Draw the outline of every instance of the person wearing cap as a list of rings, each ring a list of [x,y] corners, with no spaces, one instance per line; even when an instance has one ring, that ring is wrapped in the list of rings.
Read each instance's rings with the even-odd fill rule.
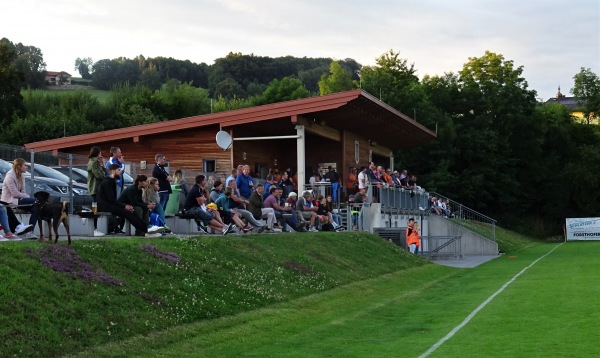
[[[297,208],[297,197],[298,197],[297,193],[293,192],[292,192],[288,194],[288,197],[285,203],[285,206],[290,206],[296,213],[296,215],[298,219],[299,224],[297,225],[300,227],[308,228],[310,225],[310,223],[304,219],[301,213]]]

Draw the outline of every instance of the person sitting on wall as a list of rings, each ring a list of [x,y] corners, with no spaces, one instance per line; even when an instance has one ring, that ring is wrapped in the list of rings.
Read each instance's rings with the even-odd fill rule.
[[[253,227],[249,225],[245,225],[241,219],[241,215],[237,212],[230,210],[230,199],[232,191],[231,187],[227,187],[220,195],[214,203],[217,205],[220,214],[225,224],[230,224],[232,223],[236,225],[239,231],[247,232],[253,229]]]
[[[270,190],[270,194],[264,202],[264,207],[268,208],[272,208],[275,212],[275,216],[278,221],[281,221],[284,231],[287,223],[289,225],[297,231],[298,224],[297,217],[294,210],[290,207],[286,207],[282,205],[280,201],[280,197],[282,192],[275,187],[276,186],[271,186]],[[288,218],[286,214],[290,214]]]
[[[118,199],[119,203],[132,206],[135,214],[139,216],[144,223],[149,227],[149,211],[152,211],[156,205],[156,202],[150,203],[143,202],[143,189],[147,187],[148,183],[148,178],[144,175],[138,175],[133,184],[122,191]]]
[[[121,179],[121,165],[117,164],[110,164],[108,168],[109,176],[105,178],[101,181],[97,190],[97,197],[98,211],[103,212],[109,212],[114,215],[124,218],[130,222],[136,228],[135,235],[138,236],[155,237],[160,235],[159,233],[164,230],[162,227],[155,226],[150,230],[147,224],[143,222],[142,218],[136,214],[132,205],[123,203],[117,200],[117,181]]]
[[[201,222],[214,230],[222,232],[223,235],[225,235],[233,230],[233,225],[225,225],[222,221],[217,211],[213,212],[210,211],[205,204],[207,200],[205,191],[206,179],[205,175],[197,175],[195,178],[195,185],[191,188],[186,200],[184,208],[185,212],[194,216],[196,220]],[[207,233],[200,226],[198,230]]]
[[[212,189],[210,193],[208,202],[211,203],[216,202],[216,201],[220,196],[223,193],[224,189],[223,183],[219,180],[216,180]]]
[[[317,213],[317,207],[313,205],[313,197],[311,191],[305,191],[302,197],[298,199],[298,201],[296,204],[296,208],[301,212],[304,219],[310,222],[310,227],[309,231],[313,232],[317,232],[318,230],[317,228],[320,223]]]
[[[306,228],[310,227],[310,222],[305,220],[303,217],[302,213],[297,209],[297,200],[298,196],[296,192],[293,192],[289,193],[284,205],[287,206],[291,207],[296,213],[297,218],[299,223],[297,226],[302,227],[302,231],[306,231]]]
[[[231,211],[240,214],[243,220],[247,221],[247,223],[257,229],[257,233],[261,233],[266,227],[265,225],[259,222],[254,218],[252,213],[246,209],[250,202],[248,198],[248,200],[241,198],[239,192],[236,187],[236,181],[229,181],[229,188],[231,189],[231,193],[229,197],[229,206]]]
[[[250,197],[248,201],[248,209],[252,214],[255,219],[265,219],[267,223],[266,228],[269,231],[273,231],[273,226],[275,222],[275,212],[273,208],[268,208],[264,207],[264,203],[263,194],[264,188],[262,184],[258,184],[255,190]]]

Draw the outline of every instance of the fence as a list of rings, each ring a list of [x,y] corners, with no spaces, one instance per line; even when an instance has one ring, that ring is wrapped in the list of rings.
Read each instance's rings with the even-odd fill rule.
[[[463,205],[437,193],[431,193],[432,195],[443,199],[447,199],[448,203],[447,207],[450,211],[452,217],[452,222],[462,227],[478,233],[491,240],[496,241],[495,228],[497,221],[489,217]]]

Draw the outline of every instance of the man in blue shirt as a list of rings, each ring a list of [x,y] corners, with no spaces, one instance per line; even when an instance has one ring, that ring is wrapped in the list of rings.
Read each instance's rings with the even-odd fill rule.
[[[119,179],[116,180],[117,185],[116,190],[116,200],[120,195],[120,194],[123,189],[124,179],[123,181],[123,176],[125,172],[124,156],[123,156],[120,147],[111,147],[110,149],[111,157],[106,161],[105,165],[107,170],[111,164],[116,164],[120,166],[121,172]]]

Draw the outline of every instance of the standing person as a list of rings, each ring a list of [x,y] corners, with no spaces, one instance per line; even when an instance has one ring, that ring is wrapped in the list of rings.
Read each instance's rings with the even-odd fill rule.
[[[94,146],[90,148],[90,153],[88,156],[89,159],[87,167],[88,176],[87,178],[88,192],[92,196],[92,200],[95,204],[97,202],[96,195],[98,186],[101,181],[106,177],[106,173],[104,159],[101,154],[101,150],[98,146]],[[93,235],[96,237],[104,236],[104,233],[97,230],[97,218],[98,217],[94,216],[94,231]]]
[[[163,213],[166,209],[168,200],[169,200],[169,196],[172,192],[171,183],[173,179],[165,169],[166,157],[164,154],[160,153],[155,155],[155,159],[156,163],[154,167],[152,172],[152,176],[158,180],[159,185],[159,189],[158,193],[160,198],[160,204],[163,209]]]
[[[406,241],[410,252],[414,254],[418,254],[418,251],[421,244],[419,233],[419,229],[417,224],[413,218],[409,218],[408,225],[406,229]]]
[[[138,215],[134,212],[134,208],[132,205],[122,203],[117,200],[116,193],[118,185],[118,181],[121,176],[121,166],[118,164],[112,164],[108,166],[109,176],[103,179],[98,187],[97,194],[98,210],[112,213],[114,215],[122,217],[128,220],[136,229],[135,236],[157,237],[161,235],[158,233],[164,229],[159,227],[150,231],[147,226]]]
[[[357,178],[358,178],[358,191],[360,191],[360,189],[364,189],[366,192],[368,187],[369,181],[367,173],[367,167],[365,166],[361,166],[360,171]]]
[[[13,162],[12,169],[7,172],[2,185],[2,194],[0,198],[0,202],[5,205],[9,204],[21,206],[25,210],[29,211],[31,214],[28,227],[22,224],[18,224],[18,220],[14,223],[15,218],[11,220],[13,225],[16,224],[15,233],[20,234],[29,232],[33,230],[34,226],[37,222],[38,212],[38,206],[33,205],[36,200],[29,195],[25,189],[25,184],[24,173],[27,172],[28,166],[25,160],[21,158],[16,158]]]
[[[236,177],[236,185],[239,191],[242,198],[246,200],[249,198],[252,193],[254,184],[252,177],[249,175],[250,171],[250,167],[247,165],[243,166],[242,174]]]
[[[105,162],[105,166],[108,170],[109,166],[113,164],[119,165],[121,171],[119,177],[117,181],[116,194],[115,201],[119,197],[121,192],[123,189],[124,181],[122,176],[125,172],[125,166],[124,157],[119,147],[111,147],[110,149],[111,157]]]
[[[332,187],[332,193],[333,201],[337,203],[337,195],[339,184],[339,177],[338,173],[334,170],[332,166],[330,165],[326,174],[325,175],[325,179],[331,183]]]
[[[348,176],[346,186],[348,195],[352,195],[356,193],[358,189],[358,187],[357,168],[353,167],[351,167]]]

